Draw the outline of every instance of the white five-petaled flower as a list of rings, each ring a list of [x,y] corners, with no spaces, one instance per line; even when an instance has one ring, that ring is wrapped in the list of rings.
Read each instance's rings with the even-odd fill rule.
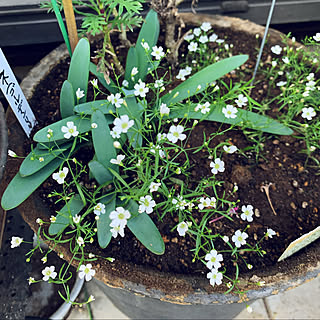
[[[80,99],[84,97],[85,96],[84,91],[79,88],[78,88],[76,92],[76,95],[77,99]]]
[[[64,167],[63,169],[56,173],[54,173],[52,174],[52,178],[58,182],[58,184],[63,184],[67,174],[68,174],[69,170],[67,167]]]
[[[194,41],[193,42],[192,40],[188,46],[188,50],[191,52],[196,52],[198,48],[198,43]]]
[[[140,203],[139,208],[138,210],[140,214],[141,213],[145,212],[148,214],[152,213],[153,212],[153,208],[156,206],[156,202],[154,201],[150,195],[145,195],[147,196],[141,197],[140,196],[139,205]]]
[[[50,221],[51,223],[55,223],[56,221],[56,217],[52,215],[51,214]]]
[[[157,88],[161,88],[164,84],[163,83],[163,79],[159,79],[155,81],[154,87]]]
[[[273,229],[269,228],[268,228],[266,233],[265,236],[271,238],[275,235],[276,235],[276,233]]]
[[[197,36],[199,36],[201,33],[201,29],[199,28],[195,28],[193,31],[193,33]]]
[[[121,97],[121,94],[119,93],[114,94],[116,95],[112,94],[107,97],[107,99],[110,103],[111,102],[112,105],[115,105],[116,108],[120,108],[124,101]]]
[[[318,42],[320,41],[320,33],[315,33],[317,34],[313,36],[313,39]]]
[[[81,279],[85,278],[86,281],[90,281],[95,274],[95,270],[92,269],[92,265],[90,264],[82,265],[84,264],[82,264],[79,269],[79,278]]]
[[[43,262],[44,265],[47,261],[47,257],[45,255],[42,259],[41,257],[41,261]]]
[[[224,107],[223,106],[222,111],[226,118],[230,118],[233,119],[237,117],[236,113],[238,112],[237,108],[231,105],[226,105],[226,107]]]
[[[73,216],[73,221],[76,225],[77,224],[80,222],[81,217],[82,216],[77,215]]]
[[[122,86],[127,87],[128,87],[129,83],[127,80],[123,80],[122,85]]]
[[[125,155],[118,154],[116,159],[112,159],[111,158],[110,163],[120,165],[122,165],[122,161],[125,159]]]
[[[187,222],[183,221],[179,223],[177,227],[177,230],[179,234],[179,236],[185,236],[185,235],[192,223],[191,222]]]
[[[222,254],[218,254],[218,252],[214,249],[209,252],[211,253],[206,254],[205,259],[205,260],[209,261],[206,264],[206,265],[210,270],[213,269],[217,269],[221,267],[221,265],[220,261],[223,261],[223,257]]]
[[[305,78],[309,81],[310,81],[314,79],[314,73],[309,73],[309,75]]]
[[[186,41],[190,41],[194,39],[194,34],[187,34],[184,38]]]
[[[214,197],[210,197],[212,198],[207,197],[205,198],[203,197],[199,199],[200,203],[198,206],[199,209],[202,210],[205,208],[210,207],[211,207],[215,208],[216,206],[216,198]]]
[[[179,194],[178,199],[174,199],[172,200],[172,204],[175,204],[176,205],[176,209],[184,210],[187,205],[186,199],[185,201],[181,195],[180,196]]]
[[[192,70],[192,68],[188,66],[184,69],[180,69],[178,75],[177,74],[176,78],[181,80],[182,81],[186,80],[186,76],[190,75]]]
[[[96,79],[94,79],[90,81],[91,85],[95,88],[98,88],[98,80]]]
[[[280,55],[282,51],[282,47],[278,45],[274,45],[276,46],[271,47],[271,50],[274,54],[279,55]]]
[[[202,35],[201,37],[200,35],[199,42],[202,43],[203,43],[203,44],[208,42],[209,40],[207,36],[206,35]]]
[[[282,60],[285,64],[289,64],[290,61],[288,57],[283,57]]]
[[[8,156],[13,157],[17,157],[16,153],[14,151],[10,150],[8,150]]]
[[[145,41],[143,42],[141,42],[141,46],[147,51],[149,51],[150,47],[148,43]]]
[[[46,267],[43,271],[42,269],[43,278],[41,278],[45,281],[48,281],[49,279],[50,278],[55,279],[57,275],[58,274],[54,271],[55,269],[55,267],[53,266],[49,266],[51,267]]]
[[[113,130],[110,131],[110,136],[111,134],[112,138],[116,139],[120,138],[121,132],[122,132],[120,127],[114,127]]]
[[[225,146],[227,145],[223,146],[224,151],[227,153],[231,154],[237,151],[239,149],[234,145]]]
[[[62,126],[61,131],[66,134],[64,134],[64,138],[67,139],[71,138],[71,136],[75,137],[78,136],[79,132],[77,131],[77,127],[75,126],[73,121],[68,121],[67,124],[67,126]]]
[[[22,242],[23,242],[23,238],[13,236],[11,240],[11,248],[19,247]]]
[[[196,113],[199,109],[202,114],[206,114],[206,113],[210,112],[210,103],[208,102],[203,103],[205,104],[198,104],[195,108]]]
[[[30,285],[35,282],[35,279],[32,277],[30,277],[26,280],[28,280],[28,284]]]
[[[93,123],[95,122],[91,123],[91,127],[92,129],[96,129],[98,127],[97,123]]]
[[[96,214],[98,217],[101,214],[105,214],[105,205],[101,203],[99,203],[94,206],[94,212],[93,210],[94,214]]]
[[[216,158],[213,163],[212,161],[210,164],[211,169],[212,167],[211,171],[213,174],[217,174],[219,172],[224,172],[225,170],[224,163],[225,162],[220,159],[221,158]]]
[[[170,111],[170,110],[167,106],[166,104],[162,103],[160,106],[160,113],[161,117],[165,115],[169,115]]]
[[[156,60],[160,60],[164,55],[163,49],[160,45],[160,47],[155,46],[151,49],[153,50],[151,54],[152,55],[154,56]]]
[[[84,245],[84,239],[82,237],[78,237],[76,241],[77,243],[80,247]]]
[[[115,118],[113,122],[114,126],[113,131],[117,133],[127,133],[130,128],[134,125],[134,120],[129,120],[129,119],[128,115],[123,115],[119,117],[121,118]]]
[[[223,274],[216,269],[212,269],[207,275],[207,278],[210,279],[210,285],[214,286],[216,283],[216,285],[220,285],[222,282]]]
[[[122,207],[117,207],[116,210],[112,211],[109,216],[110,219],[112,220],[110,224],[111,227],[117,227],[119,226],[123,228],[127,223],[127,221],[131,216],[130,212]]]
[[[134,90],[134,92],[135,96],[139,96],[143,98],[146,97],[146,93],[150,92],[149,91],[149,88],[145,86],[147,85],[139,79],[139,82],[134,85],[135,92]]]
[[[170,142],[175,143],[179,140],[182,141],[187,138],[185,134],[183,134],[184,128],[182,125],[176,125],[178,126],[172,125],[169,129],[169,133],[167,134],[167,138]]]
[[[138,72],[139,72],[137,67],[133,67],[131,71],[131,77],[135,76]]]
[[[159,188],[161,185],[161,183],[159,183],[151,182],[150,186],[149,187],[150,192],[153,193],[151,192],[156,192]]]
[[[252,222],[253,221],[253,217],[252,217],[254,213],[253,210],[253,206],[251,205],[246,205],[248,206],[243,205],[241,209],[242,210],[241,219],[245,221],[246,219],[248,222]]]
[[[239,230],[238,229],[232,237],[232,241],[236,244],[234,245],[239,248],[242,247],[240,246],[246,244],[246,239],[248,238],[248,234],[244,232],[242,232]]]
[[[246,105],[248,102],[247,96],[246,98],[243,94],[239,94],[241,95],[238,95],[238,99],[235,100],[235,101],[239,108],[240,107],[246,106]]]
[[[120,226],[116,226],[114,227],[110,230],[112,234],[112,237],[115,238],[119,235],[118,234],[122,237],[124,237],[124,228],[126,227],[122,226],[124,227]]]
[[[310,107],[306,107],[302,109],[302,114],[301,116],[306,119],[308,120],[312,120],[313,117],[316,116],[316,112],[315,112],[314,108]]]
[[[210,22],[203,22],[201,26],[199,27],[205,32],[209,31],[212,27]]]
[[[218,40],[218,35],[214,33],[209,37],[209,41],[212,42],[216,42],[217,38]]]

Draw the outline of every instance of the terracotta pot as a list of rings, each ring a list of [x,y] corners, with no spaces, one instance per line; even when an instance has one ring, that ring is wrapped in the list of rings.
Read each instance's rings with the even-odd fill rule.
[[[257,299],[288,290],[316,277],[320,274],[320,247],[314,244],[267,270],[257,271],[255,281],[265,281],[265,287],[258,287],[249,285],[249,276],[243,275],[239,285],[247,293],[241,296],[214,291],[205,277],[164,273],[159,271],[116,261],[110,263],[101,259],[95,262],[96,275],[99,285],[114,304],[131,318],[210,318],[229,319],[234,317],[249,303]],[[262,39],[264,28],[251,22],[235,18],[216,16],[195,16],[191,14],[183,14],[182,17],[186,24],[190,22],[193,24],[205,21],[211,22],[213,28],[218,27],[228,28],[254,35],[258,34]],[[27,99],[31,96],[40,80],[57,62],[68,54],[62,45],[39,63],[22,82],[22,87]],[[39,226],[35,223],[37,217],[50,217],[51,214],[35,192],[31,197],[20,206],[19,210],[24,218],[35,232]],[[9,129],[9,147],[23,154],[23,144],[24,134],[10,110],[7,115],[7,121]],[[17,163],[10,161],[4,181],[1,186],[2,191],[17,170]],[[278,44],[281,40],[281,33],[270,29],[269,43]],[[59,247],[59,252],[63,253],[65,259],[70,259],[71,255],[67,247]],[[219,291],[219,287],[214,289]]]

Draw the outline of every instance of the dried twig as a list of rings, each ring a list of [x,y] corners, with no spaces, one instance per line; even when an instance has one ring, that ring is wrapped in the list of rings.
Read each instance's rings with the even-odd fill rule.
[[[262,192],[265,192],[270,206],[272,210],[274,215],[277,215],[276,211],[275,211],[270,198],[269,189],[271,185],[272,185],[274,184],[270,183],[266,185],[262,185],[260,188],[261,193]]]

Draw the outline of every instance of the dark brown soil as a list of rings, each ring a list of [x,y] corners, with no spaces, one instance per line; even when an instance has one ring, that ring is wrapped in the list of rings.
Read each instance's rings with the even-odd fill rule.
[[[252,254],[243,253],[244,258],[257,269],[274,265],[281,254],[290,243],[300,236],[316,228],[320,224],[319,179],[318,170],[306,166],[306,155],[299,152],[303,147],[303,141],[287,136],[266,136],[263,149],[259,158],[249,149],[252,145],[240,130],[233,130],[224,135],[219,136],[212,141],[212,146],[228,139],[240,149],[245,150],[245,156],[238,153],[232,154],[224,154],[223,159],[226,164],[226,171],[218,175],[219,179],[225,182],[224,188],[231,191],[235,182],[240,186],[237,194],[241,204],[252,204],[257,210],[253,221],[248,231],[250,244],[254,245],[254,239],[261,239],[267,228],[271,228],[277,232],[277,236],[262,243],[262,247],[267,253],[263,258],[254,253]],[[194,248],[194,242],[187,236],[181,239],[176,232],[169,232],[177,224],[178,220],[177,216],[166,215],[162,222],[157,222],[156,214],[151,216],[159,228],[165,242],[166,248],[165,254],[161,256],[154,255],[147,251],[131,233],[127,230],[125,238],[112,240],[111,244],[100,254],[139,265],[148,265],[160,270],[178,273],[206,273],[208,269],[200,262],[192,262],[193,255],[190,249]],[[59,119],[59,94],[63,81],[67,78],[68,63],[64,62],[57,66],[46,80],[41,83],[30,103],[34,110],[41,127]],[[227,38],[227,43],[232,43],[234,47],[233,54],[243,53],[251,55],[244,68],[249,70],[246,76],[248,81],[253,70],[257,53],[258,41],[242,33],[227,34],[225,30],[214,30],[222,38]],[[193,168],[191,172],[191,188],[195,187],[199,177],[211,177],[208,154],[202,152],[193,155],[190,151],[189,156]],[[219,124],[204,121],[196,126],[188,142],[191,148],[196,147],[203,144],[203,131],[208,136],[212,133],[225,128]],[[211,225],[212,231],[231,237],[234,232],[239,229],[243,230],[248,223],[234,215],[232,223],[224,218]],[[257,78],[257,85],[251,96],[258,101],[262,101],[266,92],[266,83],[262,82],[264,77],[261,73]],[[261,191],[261,187],[270,184],[270,196],[275,212],[271,208],[265,193]],[[225,255],[224,265],[229,271],[233,269],[233,261]],[[41,194],[49,194],[51,184],[49,180],[45,189],[41,189]],[[269,113],[275,117],[279,109],[275,104]],[[240,263],[240,271],[247,271],[246,264]],[[238,76],[233,74],[227,76],[225,81]],[[275,88],[272,93],[277,96],[281,91]],[[215,247],[218,249],[223,245],[218,240]],[[315,151],[315,156],[319,159],[319,151]],[[269,54],[265,53],[263,58],[268,59]],[[264,52],[271,52],[268,46]],[[88,252],[93,249],[88,247]]]

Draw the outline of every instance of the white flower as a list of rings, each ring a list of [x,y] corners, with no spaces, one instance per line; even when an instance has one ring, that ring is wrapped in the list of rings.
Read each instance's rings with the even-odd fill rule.
[[[239,108],[240,107],[246,106],[246,105],[248,101],[247,97],[246,97],[242,94],[241,94],[237,97],[239,98],[235,100],[235,101]]]
[[[248,234],[244,232],[242,232],[239,230],[238,229],[232,237],[232,241],[235,243],[236,247],[240,248],[242,244],[243,245],[246,244],[246,239],[248,238]]]
[[[56,217],[52,215],[51,214],[50,221],[51,223],[55,223],[56,221]]]
[[[203,44],[208,42],[208,38],[205,34],[204,36],[200,36],[199,41],[199,42],[203,43]]]
[[[146,42],[141,42],[141,46],[147,51],[149,51],[150,47],[148,43]]]
[[[125,155],[120,155],[122,154],[116,156],[118,157],[116,159],[112,159],[111,158],[110,163],[120,165],[122,165],[122,160],[126,159],[125,158]]]
[[[253,211],[253,206],[251,205],[246,205],[248,206],[243,205],[241,209],[243,213],[242,213],[240,217],[241,217],[241,219],[245,221],[246,219],[248,222],[252,222],[253,220],[252,215],[253,217],[254,212]]]
[[[194,34],[189,34],[184,37],[184,38],[186,41],[190,41],[194,39]]]
[[[74,137],[78,136],[79,132],[78,133],[77,128],[72,121],[68,121],[67,124],[67,126],[62,126],[61,131],[66,134],[64,134],[64,138],[68,139],[72,136]]]
[[[213,249],[213,250],[209,251],[211,252],[207,254],[206,253],[205,260],[209,261],[206,264],[206,265],[210,270],[213,269],[217,269],[222,266],[221,265],[220,261],[223,261],[223,256],[217,252],[217,251]]]
[[[82,279],[84,278],[84,276],[86,281],[90,281],[95,274],[95,270],[92,269],[92,265],[90,264],[82,265],[84,264],[82,264],[79,269],[79,278]]]
[[[149,89],[150,88],[146,87],[146,84],[140,80],[139,79],[139,83],[135,84],[134,87],[135,91],[134,92],[135,96],[146,97],[146,93],[150,92],[149,91]]]
[[[152,213],[153,212],[153,208],[156,206],[156,202],[154,201],[150,195],[147,195],[143,197],[140,197],[139,204],[139,213],[141,213],[145,212],[148,214]]]
[[[154,86],[156,88],[161,88],[163,85],[163,79],[158,79],[160,80],[156,80]]]
[[[193,33],[197,36],[199,36],[201,33],[201,29],[199,28],[195,28],[193,31]]]
[[[290,61],[288,57],[283,57],[282,60],[285,64],[289,64]]]
[[[112,211],[109,216],[109,217],[112,221],[110,224],[111,227],[117,227],[119,226],[123,228],[127,223],[127,221],[131,216],[130,212],[122,207],[117,207],[116,210]]]
[[[187,205],[186,199],[185,201],[181,195],[178,196],[178,197],[178,201],[177,199],[173,199],[172,202],[172,204],[175,204],[177,209],[184,210]]]
[[[161,185],[161,183],[159,183],[151,182],[150,186],[149,187],[150,192],[153,193],[151,192],[156,192],[159,188]]]
[[[188,45],[188,50],[191,52],[196,52],[198,48],[198,43],[193,41]]]
[[[114,94],[116,95],[112,94],[107,97],[107,100],[112,103],[113,106],[114,104],[116,108],[120,108],[123,103],[124,100],[121,98],[121,94],[119,93]]]
[[[306,92],[303,92],[302,96],[304,97],[308,97],[310,94],[310,92],[308,91],[304,91]]]
[[[316,82],[312,80],[308,81],[306,84],[306,88],[307,86],[306,90],[310,90],[311,91],[315,90],[315,88]]]
[[[184,69],[180,69],[178,75],[177,74],[176,78],[181,80],[183,81],[187,79],[185,77],[191,74],[192,68],[188,66]]]
[[[231,105],[226,105],[226,107],[222,108],[222,112],[223,112],[226,118],[232,118],[232,119],[237,117],[236,113],[238,112],[237,108],[236,108]]]
[[[195,108],[196,113],[199,109],[202,114],[206,114],[206,113],[210,112],[210,103],[208,102],[203,103],[205,104],[198,104]]]
[[[169,133],[167,134],[167,138],[170,142],[175,143],[179,140],[184,141],[182,140],[186,139],[186,135],[184,133],[183,135],[184,127],[180,125],[174,126],[176,125],[172,125],[169,130]]]
[[[223,146],[224,151],[227,153],[231,154],[237,151],[238,149],[235,145],[225,146],[227,145]]]
[[[216,269],[212,269],[207,275],[207,278],[210,279],[210,285],[214,286],[216,283],[216,285],[220,285],[222,282],[223,274]]]
[[[121,118],[115,118],[115,120],[113,122],[114,126],[113,131],[116,132],[123,133],[127,133],[130,128],[134,125],[134,120],[129,120],[129,119],[128,115],[123,115],[119,117]]]
[[[11,240],[11,248],[19,247],[22,242],[23,242],[23,238],[13,236]]]
[[[158,133],[157,136],[157,141],[159,142],[165,140],[167,136],[165,133]]]
[[[218,40],[218,35],[214,33],[209,37],[209,41],[212,42],[216,42],[217,38]]]
[[[49,279],[50,278],[55,279],[57,275],[58,274],[54,271],[55,269],[55,267],[53,266],[49,266],[51,267],[46,267],[43,271],[42,269],[43,278],[41,278],[45,281],[48,281]]]
[[[73,216],[73,221],[76,225],[77,224],[80,222],[81,217],[82,216],[77,215]]]
[[[160,113],[161,117],[165,115],[169,115],[170,111],[170,110],[167,106],[166,104],[162,103],[160,106]]]
[[[208,22],[203,22],[201,26],[199,27],[205,32],[206,32],[210,30],[211,28],[211,24]]]
[[[110,131],[110,135],[115,139],[116,139],[120,138],[121,132],[121,128],[117,127],[114,127],[113,130]]]
[[[119,235],[118,234],[122,237],[124,237],[124,228],[126,227],[122,226],[124,227],[120,226],[116,226],[114,227],[110,230],[112,234],[112,237],[115,238]]]
[[[312,120],[313,117],[316,116],[316,112],[315,112],[314,108],[310,107],[306,107],[302,109],[302,115],[301,115],[302,117],[307,119],[308,120]]]
[[[133,67],[131,71],[131,77],[135,76],[138,72],[138,71],[137,67]]]
[[[272,66],[273,67],[277,66],[277,60],[276,62],[275,60],[271,62]]]
[[[252,313],[253,311],[252,307],[248,305],[246,307],[248,313]]]
[[[266,233],[265,236],[271,238],[275,235],[276,235],[276,233],[273,229],[269,228],[268,228]]]
[[[96,79],[94,79],[89,82],[91,83],[93,87],[98,88],[98,80]]]
[[[35,282],[35,279],[32,277],[30,277],[26,280],[28,280],[28,284],[30,285]]]
[[[77,99],[80,99],[84,97],[85,96],[84,91],[79,88],[78,88],[76,92],[76,95]]]
[[[225,40],[221,39],[217,39],[216,41],[219,45],[220,44],[224,43]],[[218,58],[219,58],[219,57],[218,56]]]
[[[8,150],[8,156],[13,157],[17,157],[16,153],[14,151],[10,150]]]
[[[44,265],[47,261],[47,257],[45,255],[42,259],[41,257],[41,261],[43,262]]]
[[[58,184],[63,184],[67,174],[68,174],[69,169],[66,167],[63,168],[63,169],[56,173],[54,173],[52,174],[52,178],[58,182]]]
[[[221,158],[216,158],[213,163],[212,161],[210,164],[211,169],[212,167],[211,171],[213,174],[217,174],[219,172],[224,172],[225,170],[224,163],[225,162],[220,159]]]
[[[278,45],[274,45],[276,46],[271,47],[271,50],[274,54],[279,55],[280,55],[282,51],[282,47]]]
[[[313,36],[313,39],[318,42],[320,41],[320,33],[315,33],[317,34]]]
[[[77,243],[80,247],[84,245],[84,239],[82,237],[78,237],[76,241]]]
[[[129,83],[127,80],[123,80],[122,85],[122,86],[127,87],[128,87]]]
[[[210,207],[214,207],[215,209],[216,205],[216,199],[213,197],[210,198],[208,197],[205,198],[203,197],[199,199],[200,203],[198,206],[199,209],[202,210],[205,208]]]
[[[278,87],[284,86],[288,83],[285,81],[281,81],[276,84]]]
[[[151,49],[153,49],[152,53],[150,54],[156,57],[155,58],[156,60],[160,60],[164,55],[163,49],[160,45],[160,47],[155,46]]]
[[[247,264],[247,268],[250,270],[254,267],[250,264]]]
[[[37,218],[36,221],[37,224],[42,225],[43,225],[43,221],[39,218]]]
[[[105,214],[105,205],[101,203],[98,203],[98,204],[94,206],[94,215],[95,213],[98,217],[101,214]]]
[[[314,79],[314,73],[310,73],[306,78],[309,82],[310,81]]]
[[[117,149],[121,149],[121,145],[118,141],[114,141],[113,144],[113,146]]]
[[[185,236],[185,235],[188,230],[188,228],[191,224],[192,223],[188,223],[184,221],[183,221],[179,223],[177,227],[177,230],[179,234],[179,236]]]
[[[222,238],[225,243],[229,242],[229,237],[227,236],[223,236],[223,238]]]
[[[43,157],[39,157],[39,162],[43,162],[44,160],[44,158]]]
[[[87,303],[89,303],[93,301],[95,301],[95,297],[92,295],[90,295],[88,299]]]

